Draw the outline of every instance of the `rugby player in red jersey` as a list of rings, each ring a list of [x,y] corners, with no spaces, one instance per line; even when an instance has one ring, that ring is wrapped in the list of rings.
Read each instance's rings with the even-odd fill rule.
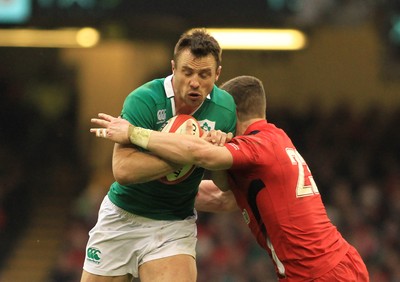
[[[266,120],[266,98],[262,82],[257,78],[249,76],[238,76],[220,86],[233,96],[237,107],[237,136],[232,139],[222,135],[222,141],[227,138],[230,142],[216,146],[209,142],[210,135],[200,138],[187,135],[175,136],[171,134],[145,130],[133,126],[107,115],[102,115],[93,122],[108,129],[106,138],[123,143],[131,142],[146,149],[167,160],[182,164],[194,164],[216,172],[213,181],[202,180],[196,205],[197,209],[205,211],[217,211],[217,209],[231,209],[235,200],[241,210],[245,220],[257,241],[268,253],[274,263],[279,281],[369,281],[369,276],[365,265],[357,250],[346,241],[328,217],[318,189],[307,164],[284,131]],[[219,189],[232,191],[223,194]]]

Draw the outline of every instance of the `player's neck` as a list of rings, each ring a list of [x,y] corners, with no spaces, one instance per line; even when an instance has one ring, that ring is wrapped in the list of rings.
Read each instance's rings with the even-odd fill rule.
[[[182,114],[193,115],[193,113],[197,111],[201,106],[201,105],[197,107],[192,107],[185,105],[186,106],[178,107],[175,108],[177,116],[178,114]]]
[[[254,118],[252,119],[247,120],[243,121],[240,121],[238,118],[237,125],[237,130],[236,135],[243,135],[246,131],[249,126],[256,122],[262,120],[266,120],[263,118]]]
[[[196,106],[193,106],[185,104],[184,102],[178,99],[175,99],[175,108],[176,114],[182,114],[193,115],[193,113],[197,111],[202,105],[205,102],[203,101],[200,105]]]

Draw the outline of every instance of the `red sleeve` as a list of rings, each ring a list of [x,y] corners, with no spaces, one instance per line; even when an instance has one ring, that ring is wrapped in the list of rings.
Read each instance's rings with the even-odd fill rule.
[[[229,150],[232,155],[233,159],[233,163],[232,168],[235,169],[255,164],[260,162],[260,149],[258,145],[259,143],[254,140],[251,140],[250,136],[239,136],[241,137],[236,137],[230,142],[225,144],[225,147]]]

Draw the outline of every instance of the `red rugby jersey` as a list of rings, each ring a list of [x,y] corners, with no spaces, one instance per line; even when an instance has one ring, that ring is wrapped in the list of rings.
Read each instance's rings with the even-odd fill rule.
[[[225,145],[233,155],[233,166],[228,172],[234,184],[232,190],[241,209],[246,222],[260,245],[267,250],[275,265],[278,277],[286,278],[290,281],[301,281],[318,277],[326,273],[339,263],[348,250],[349,246],[327,216],[325,208],[309,168],[285,132],[274,125],[264,120],[253,123],[242,136],[238,136]]]

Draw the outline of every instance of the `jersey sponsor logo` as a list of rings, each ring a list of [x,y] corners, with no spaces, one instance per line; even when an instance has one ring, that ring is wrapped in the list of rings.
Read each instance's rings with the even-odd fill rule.
[[[210,131],[215,129],[215,123],[216,125],[215,121],[211,121],[207,119],[199,121],[198,121],[200,125],[201,128],[205,131]]]
[[[237,144],[231,143],[226,143],[226,145],[228,145],[232,147],[237,151],[240,150],[239,146],[235,145]]]
[[[89,261],[93,262],[97,264],[100,264],[101,256],[100,258],[101,252],[99,249],[95,248],[88,248],[87,251],[86,259]]]
[[[246,224],[248,225],[250,222],[250,218],[248,213],[246,209],[243,209],[242,214],[242,215],[244,219]]]
[[[164,122],[166,119],[166,109],[162,109],[157,111],[157,115],[158,123],[160,122]]]
[[[157,111],[157,120],[158,118],[157,124],[165,124],[161,127],[164,127],[166,123],[166,109],[162,109]]]

